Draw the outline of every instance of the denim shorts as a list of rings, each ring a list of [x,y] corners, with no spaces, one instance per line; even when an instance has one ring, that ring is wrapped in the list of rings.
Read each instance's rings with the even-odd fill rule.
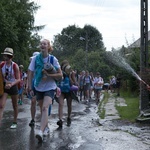
[[[55,91],[56,90],[52,90],[41,92],[36,90],[36,97],[37,101],[40,100],[44,99],[45,96],[47,96],[51,97],[52,101],[54,99]]]
[[[21,95],[23,93],[24,89],[24,87],[20,87],[22,88],[18,89],[18,94]]]

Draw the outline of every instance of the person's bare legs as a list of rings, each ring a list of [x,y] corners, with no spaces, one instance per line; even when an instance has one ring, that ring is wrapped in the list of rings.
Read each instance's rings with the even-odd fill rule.
[[[59,98],[58,112],[59,119],[62,120],[63,115],[63,111],[64,101],[64,96],[62,94]]]
[[[33,96],[31,100],[31,109],[30,107],[31,113],[31,117],[34,121],[35,118],[36,110],[36,96]]]
[[[68,118],[71,118],[72,106],[72,98],[70,96],[67,100],[67,104],[68,112]]]
[[[18,95],[13,95],[11,96],[12,102],[12,104],[14,112],[14,122],[18,123],[17,122],[18,112]]]
[[[0,125],[1,127],[1,123],[3,116],[4,109],[5,107],[8,94],[4,93],[2,97],[0,99]]]
[[[43,100],[39,100],[39,104],[42,109],[40,110],[42,110],[41,115],[41,124],[40,129],[43,133],[44,131],[44,130],[48,123],[48,113],[49,105],[52,104],[52,100],[49,96],[45,96]]]

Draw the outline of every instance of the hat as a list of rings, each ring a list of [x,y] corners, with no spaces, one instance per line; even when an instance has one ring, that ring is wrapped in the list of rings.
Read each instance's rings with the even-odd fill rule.
[[[33,57],[41,53],[39,52],[34,52],[32,56],[32,57],[29,58],[30,62],[31,61]]]
[[[34,51],[33,56],[35,56],[41,53],[39,52],[35,52]]]
[[[6,48],[3,53],[0,54],[9,55],[13,56],[13,49],[11,48]]]
[[[23,65],[20,65],[19,68],[24,68]]]

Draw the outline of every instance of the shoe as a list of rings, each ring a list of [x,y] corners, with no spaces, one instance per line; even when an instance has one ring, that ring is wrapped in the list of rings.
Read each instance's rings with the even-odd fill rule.
[[[43,136],[47,136],[50,132],[50,131],[49,127],[45,127],[43,134]]]
[[[18,123],[14,122],[13,123],[10,127],[10,129],[16,129],[17,128],[17,124]]]
[[[29,124],[30,127],[34,127],[35,123],[36,122],[32,119]]]
[[[18,100],[18,104],[20,104],[20,100]]]
[[[120,96],[119,92],[117,95],[118,96]]]
[[[38,140],[40,144],[43,140],[43,133],[40,129],[39,131],[36,135],[37,140],[38,138]]]
[[[57,123],[57,124],[61,129],[63,125],[63,124],[62,120],[59,120]]]
[[[22,105],[23,102],[22,101],[21,99],[19,104]]]
[[[71,118],[67,118],[67,126],[70,126],[71,124]]]

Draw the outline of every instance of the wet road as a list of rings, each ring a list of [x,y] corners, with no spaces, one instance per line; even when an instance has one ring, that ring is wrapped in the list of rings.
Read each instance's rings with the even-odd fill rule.
[[[18,125],[17,129],[11,129],[9,128],[12,122],[13,114],[11,103],[8,99],[4,115],[4,118],[2,122],[2,126],[0,129],[0,150],[16,149],[19,150],[93,150],[126,150],[124,149],[133,150],[150,150],[150,129],[149,125],[133,124],[128,122],[124,122],[117,120],[106,120],[102,123],[99,119],[97,112],[98,108],[93,99],[89,104],[73,102],[72,124],[69,128],[66,124],[66,104],[65,102],[64,117],[64,125],[62,130],[58,130],[56,123],[58,119],[58,111],[57,113],[58,104],[55,102],[52,109],[52,114],[49,119],[50,129],[50,135],[45,138],[43,143],[40,145],[35,137],[35,133],[38,131],[40,118],[39,109],[37,105],[36,125],[35,128],[30,128],[28,125],[31,119],[30,116],[30,101],[25,98],[24,104],[19,106]]]

